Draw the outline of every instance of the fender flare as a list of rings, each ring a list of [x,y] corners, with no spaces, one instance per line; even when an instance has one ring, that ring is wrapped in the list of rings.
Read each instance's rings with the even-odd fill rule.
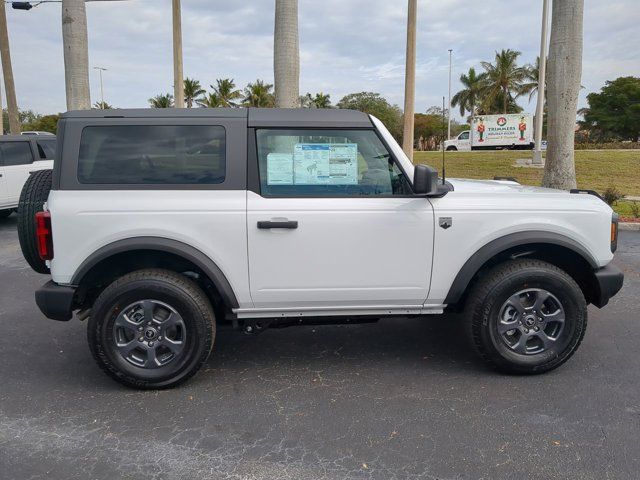
[[[580,255],[594,270],[598,268],[598,263],[586,248],[571,238],[553,232],[537,231],[526,231],[506,235],[493,240],[482,247],[467,260],[456,276],[443,303],[449,305],[457,303],[462,297],[471,281],[478,271],[490,260],[500,253],[515,247],[531,244],[544,244],[564,247]]]
[[[136,237],[116,241],[101,247],[84,260],[74,273],[71,283],[73,285],[79,285],[86,274],[99,263],[117,254],[137,250],[150,250],[171,253],[191,262],[199,268],[211,279],[221,296],[224,303],[231,308],[238,308],[239,304],[230,283],[222,271],[214,261],[198,249],[177,240],[159,237]]]

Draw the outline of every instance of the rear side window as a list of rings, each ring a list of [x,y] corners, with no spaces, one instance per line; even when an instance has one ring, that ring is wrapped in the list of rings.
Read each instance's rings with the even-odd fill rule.
[[[4,166],[9,166],[31,164],[33,160],[30,144],[28,141],[14,141],[12,142],[4,142],[0,143],[0,154],[1,159],[0,164],[4,164]]]
[[[54,159],[55,155],[56,141],[54,140],[37,140],[37,145],[40,159]]]
[[[103,126],[85,127],[82,131],[78,164],[78,181],[87,184],[167,184],[218,184],[224,182],[226,170],[226,143],[224,126],[128,126]]]

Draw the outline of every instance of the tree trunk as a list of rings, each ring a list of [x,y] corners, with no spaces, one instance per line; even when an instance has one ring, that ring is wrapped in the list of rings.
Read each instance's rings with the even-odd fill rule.
[[[89,81],[87,24],[85,4],[84,0],[62,0],[62,25],[67,105],[67,110],[87,110],[91,108]]]
[[[417,0],[408,0],[407,40],[406,52],[405,91],[404,114],[403,143],[403,149],[408,158],[413,161],[414,137],[414,125],[415,119],[414,115],[415,105],[415,81],[416,59],[416,33],[417,11]]]
[[[503,113],[506,114],[507,114],[508,110],[508,92],[505,88],[503,91]]]
[[[574,152],[575,131],[578,95],[580,88],[582,64],[584,0],[564,0],[552,2],[552,20],[548,64],[547,90],[548,122],[548,147],[546,157],[546,163],[542,186],[567,190],[576,187]]]
[[[174,69],[174,104],[175,108],[184,108],[185,104],[184,93],[183,62],[182,37],[181,6],[180,0],[172,0],[173,24],[173,47]]]
[[[299,97],[299,80],[300,72],[298,26],[298,0],[275,0],[274,55],[274,84],[276,108],[296,108],[300,106]]]
[[[4,1],[0,7],[0,51],[7,101],[7,107],[9,122],[9,129],[11,134],[19,134],[21,130],[13,73],[10,53],[6,14]],[[0,134],[4,133],[0,131]]]

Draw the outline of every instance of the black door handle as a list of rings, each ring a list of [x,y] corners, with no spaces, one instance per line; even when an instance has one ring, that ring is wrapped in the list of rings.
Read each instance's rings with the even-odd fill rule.
[[[281,220],[283,221],[258,221],[257,224],[258,229],[298,229],[298,221]]]

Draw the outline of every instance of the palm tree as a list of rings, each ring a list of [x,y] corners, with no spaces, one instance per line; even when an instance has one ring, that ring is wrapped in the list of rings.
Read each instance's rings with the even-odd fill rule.
[[[201,98],[196,100],[196,103],[201,107],[209,108],[213,108],[222,107],[221,101],[219,97],[216,93],[208,93]]]
[[[174,103],[174,98],[172,94],[168,93],[166,94],[159,94],[154,97],[149,99],[149,103],[152,108],[169,108],[173,107]]]
[[[475,68],[471,67],[467,74],[462,74],[460,77],[460,81],[465,88],[464,88],[455,94],[452,99],[452,106],[459,106],[461,116],[464,116],[465,111],[469,111],[472,118],[476,112],[476,106],[479,102],[486,86],[486,73],[477,74]]]
[[[16,93],[13,73],[10,52],[9,38],[7,28],[5,4],[3,3],[0,7],[0,53],[6,93],[8,110],[9,129],[12,134],[19,134],[21,129],[19,118],[19,112],[17,104]],[[0,127],[0,134],[2,134],[4,123]]]
[[[507,49],[500,52],[496,51],[495,60],[495,64],[488,62],[480,62],[486,73],[486,86],[484,98],[484,107],[492,105],[497,98],[500,98],[502,103],[502,113],[508,113],[509,101],[513,94],[517,95],[520,90],[521,85],[526,76],[527,70],[525,67],[520,67],[516,64],[521,52]]]
[[[332,108],[330,97],[330,94],[326,94],[326,95],[322,92],[318,92],[320,93],[316,93],[315,97],[313,98],[313,102],[317,109],[318,108]]]
[[[295,108],[299,106],[299,78],[300,72],[298,26],[298,0],[275,0],[274,52],[275,105],[280,108]]]
[[[413,161],[415,120],[415,81],[416,59],[416,34],[417,12],[417,0],[408,0],[407,28],[406,49],[405,80],[404,105],[402,147],[409,160]]]
[[[578,96],[580,88],[582,65],[584,0],[564,0],[553,2],[550,41],[549,48],[547,85],[548,127],[547,131],[548,143],[542,186],[569,190],[576,187],[574,155],[575,128]]]
[[[526,69],[525,82],[521,84],[519,95],[524,95],[529,94],[529,103],[538,90],[539,83],[540,61],[539,55],[536,59],[535,65],[529,65]]]
[[[216,86],[210,85],[219,101],[219,107],[237,107],[237,100],[242,98],[242,92],[237,89],[233,79],[224,78],[226,79],[216,79]]]
[[[67,105],[67,110],[88,110],[91,106],[90,98],[88,56],[87,24],[85,4],[85,0],[62,0],[62,27]]]
[[[184,79],[184,98],[187,108],[192,108],[194,102],[197,98],[206,93],[206,92],[201,86],[200,81],[193,79],[187,78]]]
[[[101,101],[97,101],[93,106],[94,109],[114,109],[115,107],[111,105],[106,102]]]
[[[246,107],[260,107],[269,108],[275,106],[275,99],[272,92],[273,86],[272,84],[265,84],[262,80],[258,79],[253,83],[249,83],[245,89],[243,102]]]
[[[332,108],[330,97],[330,95],[326,95],[320,92],[312,96],[309,92],[305,95],[300,97],[299,101],[301,108],[316,108],[325,109]]]

